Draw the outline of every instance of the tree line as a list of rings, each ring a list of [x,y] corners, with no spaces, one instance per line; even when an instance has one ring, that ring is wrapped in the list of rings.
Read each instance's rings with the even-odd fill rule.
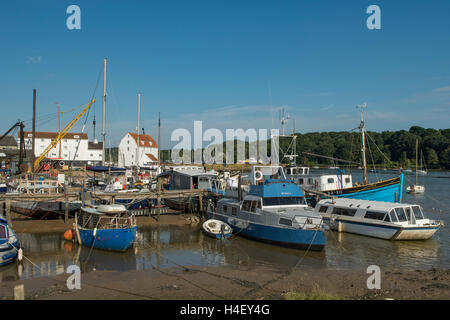
[[[370,131],[366,132],[366,158],[368,166],[392,168],[414,168],[416,156],[416,139],[418,143],[418,159],[422,161],[423,165],[430,169],[450,169],[450,129],[426,129],[419,126],[413,126],[408,130],[388,131],[378,132]],[[295,133],[297,163],[311,166],[318,165],[344,165],[338,161],[302,154],[305,152],[361,163],[361,148],[362,144],[360,132],[314,132],[310,133]],[[280,147],[280,161],[286,163],[290,160],[282,156],[285,154],[291,154],[293,137],[280,137],[279,141]],[[171,159],[170,150],[161,150],[161,162]],[[118,148],[112,148],[112,159],[116,164],[117,160]],[[224,163],[226,155],[226,142],[223,143]],[[270,139],[267,144],[267,149],[270,156]],[[248,155],[249,143],[245,142],[246,150]],[[109,161],[109,152],[106,151],[106,161]],[[236,142],[234,150],[236,160],[237,147]]]

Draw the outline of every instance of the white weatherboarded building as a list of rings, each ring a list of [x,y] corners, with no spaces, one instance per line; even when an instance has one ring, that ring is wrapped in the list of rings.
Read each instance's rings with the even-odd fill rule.
[[[87,133],[67,133],[63,139],[53,148],[47,153],[46,158],[56,160],[79,162],[84,162],[88,164],[96,164],[102,161],[102,142],[92,141],[94,142],[89,141]],[[58,134],[57,132],[35,132],[35,156],[37,157],[41,155],[41,154]],[[32,150],[32,132],[24,132],[25,149]]]
[[[157,144],[154,139],[150,136],[146,134],[140,134],[139,136],[135,133],[127,133],[121,140],[119,144],[118,151],[118,165],[121,167],[130,167],[134,166],[145,167],[152,167],[157,165],[158,159],[158,148]],[[138,139],[139,141],[139,149],[138,146]]]

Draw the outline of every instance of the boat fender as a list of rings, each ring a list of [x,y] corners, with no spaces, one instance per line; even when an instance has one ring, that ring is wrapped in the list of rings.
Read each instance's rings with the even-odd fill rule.
[[[17,258],[19,262],[21,262],[23,258],[23,252],[22,248],[19,248],[18,253],[18,258]]]
[[[263,173],[261,171],[257,170],[256,172],[255,170],[255,180],[259,181],[262,180],[263,176]]]
[[[94,228],[93,235],[94,238],[96,236],[97,228]]]

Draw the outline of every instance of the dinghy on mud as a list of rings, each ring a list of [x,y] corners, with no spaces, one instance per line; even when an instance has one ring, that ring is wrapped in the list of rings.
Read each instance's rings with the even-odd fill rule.
[[[220,239],[228,238],[232,235],[232,231],[231,227],[227,224],[219,220],[213,219],[209,219],[203,223],[203,229],[205,233],[209,236],[213,238]]]

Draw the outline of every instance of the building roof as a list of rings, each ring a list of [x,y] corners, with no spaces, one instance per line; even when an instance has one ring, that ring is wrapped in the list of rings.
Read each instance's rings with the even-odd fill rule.
[[[148,147],[157,148],[157,144],[155,140],[152,137],[147,134],[141,134],[139,135],[140,145],[142,147]],[[138,143],[138,136],[136,133],[132,133],[128,132],[129,135],[133,137],[133,138],[136,142],[137,145]]]
[[[59,132],[35,132],[35,138],[46,139],[53,139],[57,137],[58,133]],[[88,137],[87,133],[67,133],[64,137],[63,139],[81,139],[86,140],[89,138]],[[30,131],[25,131],[24,133],[24,137],[25,139],[30,138],[32,138],[32,132]]]
[[[9,136],[6,136],[2,139],[0,141],[0,146],[14,146],[18,147],[17,142],[13,136],[7,135]]]
[[[102,150],[103,148],[103,142],[97,141],[99,142],[89,141],[88,144],[88,149],[91,150]]]
[[[156,162],[158,161],[157,158],[152,155],[152,154],[147,153],[145,154],[151,161]]]

